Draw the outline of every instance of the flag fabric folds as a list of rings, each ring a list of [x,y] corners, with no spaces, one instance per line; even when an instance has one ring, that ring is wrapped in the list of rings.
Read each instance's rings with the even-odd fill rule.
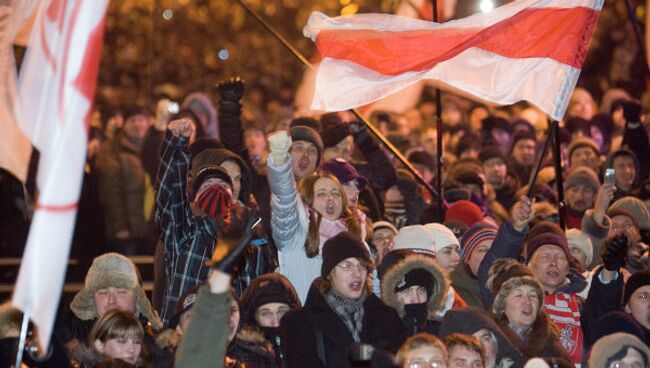
[[[38,195],[35,211],[12,300],[12,304],[29,316],[39,329],[39,338],[42,346],[48,347],[63,286],[85,163],[87,138],[101,50],[105,16],[108,0],[51,0],[40,3],[30,37],[28,50],[20,72],[14,113],[21,129],[41,154],[37,175]]]
[[[322,58],[318,72],[312,108],[317,110],[336,111],[364,105],[392,94],[420,80],[430,79],[483,100],[499,104],[511,104],[524,99],[534,104],[556,120],[562,119],[587,54],[589,43],[604,0],[519,0],[486,13],[479,13],[469,17],[441,24],[386,14],[363,14],[330,18],[321,13],[312,13],[303,33],[315,42]]]

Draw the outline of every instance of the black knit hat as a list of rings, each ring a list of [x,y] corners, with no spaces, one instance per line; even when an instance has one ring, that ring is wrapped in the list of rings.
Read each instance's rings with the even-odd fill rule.
[[[632,274],[625,285],[622,306],[625,306],[628,302],[632,294],[639,288],[643,286],[650,285],[650,270],[644,269],[645,270],[638,271]]]
[[[323,142],[320,134],[315,130],[307,126],[297,125],[290,128],[290,135],[293,142],[300,141],[304,141],[309,142],[315,145],[318,151],[317,166],[319,166],[321,158],[323,151]]]
[[[309,117],[298,117],[293,119],[290,123],[290,128],[292,128],[296,126],[305,126],[313,129],[317,132],[321,132],[321,125],[319,121],[313,118]]]
[[[241,173],[241,187],[238,199],[247,205],[251,191],[252,177],[250,171],[246,163],[240,156],[229,150],[221,148],[215,149],[207,149],[201,152],[192,158],[191,167],[191,171],[194,178],[192,184],[192,188],[195,194],[199,186],[206,178],[199,180],[198,175],[207,167],[212,167],[219,166],[226,161],[231,160],[239,166]],[[232,185],[230,178],[226,181]],[[227,171],[223,170],[227,174]]]
[[[364,261],[368,264],[372,264],[372,260],[366,247],[362,241],[349,232],[342,232],[329,239],[324,243],[322,251],[322,257],[321,276],[326,277],[337,264],[348,258],[357,258]]]
[[[215,165],[203,166],[200,171],[194,176],[192,183],[192,194],[196,195],[202,183],[211,178],[217,178],[222,180],[229,184],[232,188],[232,182],[230,177],[226,171],[221,166]]]
[[[242,296],[242,308],[244,319],[246,323],[253,323],[257,309],[261,306],[270,303],[282,303],[286,304],[293,310],[301,307],[301,303],[294,288],[288,279],[283,275],[276,273],[268,273],[257,277],[252,280],[250,285],[246,288]]]
[[[493,158],[497,158],[501,159],[505,164],[507,161],[504,154],[503,153],[498,147],[494,146],[489,146],[482,149],[479,154],[479,161],[483,164],[488,160]]]
[[[536,142],[536,138],[535,134],[528,131],[522,130],[521,130],[513,134],[512,138],[509,152],[512,153],[512,151],[517,142],[521,140],[531,140],[535,142]]]
[[[411,152],[408,156],[408,160],[413,164],[417,164],[422,165],[434,171],[435,165],[435,157],[424,151],[418,150]]]

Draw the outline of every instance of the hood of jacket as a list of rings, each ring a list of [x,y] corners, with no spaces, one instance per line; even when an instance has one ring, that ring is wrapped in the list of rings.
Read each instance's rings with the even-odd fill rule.
[[[415,269],[423,269],[431,275],[433,280],[433,286],[427,302],[427,308],[430,313],[438,312],[443,306],[444,300],[447,295],[450,284],[449,278],[444,270],[436,262],[434,257],[428,252],[422,252],[417,249],[399,249],[391,252],[385,256],[378,270],[381,288],[381,298],[384,303],[396,310],[402,319],[405,315],[404,303],[400,302],[395,291],[398,284],[403,281],[407,273]]]

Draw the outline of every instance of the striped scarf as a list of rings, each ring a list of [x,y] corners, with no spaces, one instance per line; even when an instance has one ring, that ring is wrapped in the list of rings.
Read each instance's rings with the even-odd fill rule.
[[[345,324],[352,336],[353,340],[357,343],[361,341],[360,336],[362,329],[362,325],[364,313],[364,309],[363,305],[367,295],[366,289],[364,288],[360,297],[356,299],[350,299],[343,296],[338,293],[333,289],[324,295],[326,302]]]

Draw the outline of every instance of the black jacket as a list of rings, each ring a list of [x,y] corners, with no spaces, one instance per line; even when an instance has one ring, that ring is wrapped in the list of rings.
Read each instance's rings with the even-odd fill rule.
[[[352,336],[341,319],[329,306],[316,286],[312,284],[304,307],[295,311],[291,311],[284,315],[281,321],[280,333],[282,338],[288,368],[299,367],[307,367],[312,368],[325,367],[342,368],[351,366],[347,358],[347,350],[354,342]],[[369,292],[364,304],[363,328],[361,334],[361,342],[393,352],[397,351],[406,338],[406,332],[396,311],[385,305],[373,294]],[[325,362],[320,359],[317,341],[317,333],[321,334],[323,343]]]

